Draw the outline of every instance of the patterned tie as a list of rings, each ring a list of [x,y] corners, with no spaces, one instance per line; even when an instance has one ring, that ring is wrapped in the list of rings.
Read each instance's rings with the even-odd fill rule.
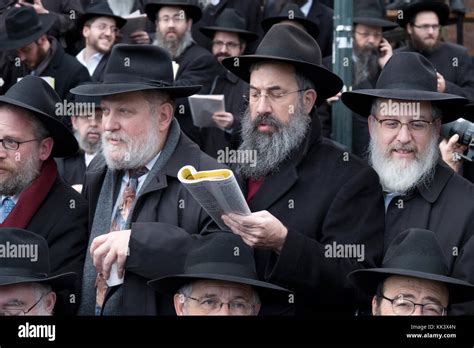
[[[3,211],[1,217],[0,216],[1,220],[0,223],[3,223],[6,219],[10,213],[13,209],[15,205],[14,201],[9,197],[7,197],[3,199],[2,203]]]
[[[145,175],[149,170],[145,167],[141,167],[137,169],[129,170],[129,180],[123,192],[118,205],[112,222],[110,231],[120,231],[125,229],[127,219],[131,208],[135,200],[137,191],[139,177]],[[104,302],[106,293],[108,287],[106,281],[97,274],[96,283],[96,313],[97,315]]]

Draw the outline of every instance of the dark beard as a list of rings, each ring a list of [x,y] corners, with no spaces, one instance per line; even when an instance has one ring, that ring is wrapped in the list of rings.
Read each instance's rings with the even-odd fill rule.
[[[355,87],[368,81],[375,81],[380,73],[379,56],[378,48],[374,46],[365,47],[361,48],[354,46],[354,54],[356,59],[354,63],[354,81],[353,86]]]
[[[423,41],[413,34],[411,37],[411,41],[410,42],[413,49],[423,55],[430,55],[439,48],[439,47],[441,43],[440,36],[438,36],[437,40],[433,46],[426,45]]]
[[[290,157],[299,148],[310,128],[311,120],[310,116],[306,114],[301,106],[298,106],[294,113],[290,118],[289,122],[286,126],[273,115],[259,115],[256,119],[252,121],[248,107],[242,119],[242,129],[241,134],[243,141],[238,150],[252,151],[256,151],[256,165],[253,166],[248,163],[239,163],[236,172],[246,178],[259,179],[278,171],[280,164]],[[262,133],[258,131],[258,126],[264,120],[268,124],[275,128],[275,132],[271,134]]]

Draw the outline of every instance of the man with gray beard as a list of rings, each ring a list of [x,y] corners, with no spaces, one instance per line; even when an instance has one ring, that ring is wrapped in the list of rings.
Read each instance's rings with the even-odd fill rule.
[[[180,86],[195,85],[203,85],[200,93],[205,94],[210,92],[213,79],[219,72],[219,67],[218,63],[214,57],[209,51],[198,45],[194,42],[191,36],[191,26],[201,18],[202,12],[199,6],[193,4],[191,0],[169,0],[156,3],[148,3],[145,8],[148,17],[156,26],[156,39],[154,44],[167,50],[174,62],[175,76],[175,83]],[[186,98],[180,98],[176,100],[176,117],[179,122],[182,129],[194,141],[199,144],[199,129],[193,125],[189,104]]]
[[[466,244],[474,238],[474,186],[469,182],[457,174],[440,159],[437,141],[442,123],[450,122],[456,119],[459,111],[466,101],[463,97],[437,92],[437,72],[431,63],[419,53],[396,53],[387,63],[376,84],[376,88],[343,93],[342,100],[351,110],[367,117],[371,137],[369,161],[378,174],[385,193],[386,225],[384,245],[388,246],[397,235],[408,228],[420,228],[432,230],[439,240],[449,264],[450,274],[458,274],[465,280],[472,282],[474,278],[473,260],[463,257]],[[474,307],[460,304],[459,313],[472,313]]]
[[[256,163],[239,163],[235,169],[242,182],[252,215],[246,216],[227,214],[222,219],[232,231],[241,236],[245,243],[255,248],[255,256],[259,278],[294,290],[296,315],[312,315],[316,313],[353,314],[360,301],[345,280],[345,275],[354,270],[377,264],[381,256],[384,221],[382,193],[375,172],[361,160],[351,156],[321,137],[321,130],[315,107],[342,89],[342,80],[321,65],[321,52],[315,39],[302,29],[286,24],[274,24],[266,34],[254,55],[226,58],[222,62],[226,68],[250,84],[249,107],[242,120],[242,144],[238,151],[256,151]],[[365,253],[362,262],[358,262],[355,255],[330,256],[335,245],[364,247]]]

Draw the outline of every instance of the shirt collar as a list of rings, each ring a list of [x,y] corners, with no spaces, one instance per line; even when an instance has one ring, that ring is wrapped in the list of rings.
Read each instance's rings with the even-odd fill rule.
[[[307,17],[312,6],[313,2],[313,0],[308,0],[306,4],[301,7],[301,11],[304,13],[305,17]]]

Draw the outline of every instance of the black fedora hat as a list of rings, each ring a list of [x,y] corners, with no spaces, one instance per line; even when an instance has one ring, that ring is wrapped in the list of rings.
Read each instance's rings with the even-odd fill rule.
[[[446,123],[458,118],[461,108],[467,103],[466,99],[460,96],[444,93],[437,92],[437,79],[436,70],[433,66],[425,57],[418,53],[410,52],[401,52],[393,55],[382,70],[376,84],[375,89],[363,89],[342,93],[342,102],[353,111],[360,115],[368,117],[370,114],[373,101],[377,98],[397,99],[411,101],[430,101],[440,108],[443,114],[442,122]]]
[[[276,61],[292,65],[299,71],[309,78],[314,83],[317,94],[317,105],[321,105],[326,99],[335,95],[342,89],[343,83],[341,79],[336,75],[322,66],[322,60],[320,48],[313,37],[303,30],[291,25],[283,24],[275,24],[264,37],[256,50],[255,55],[246,55],[226,58],[221,62],[226,68],[246,82],[250,82],[250,68],[252,64],[261,61]],[[236,59],[238,60],[238,65],[234,64]]]
[[[13,7],[6,12],[5,21],[5,32],[0,37],[0,50],[11,50],[23,47],[31,43],[39,38],[51,28],[55,22],[57,17],[51,14],[44,14],[38,15],[34,9],[30,7]]]
[[[0,96],[0,104],[4,103],[23,108],[32,112],[42,124],[46,127],[54,141],[54,145],[52,151],[52,157],[65,157],[74,155],[78,151],[79,147],[75,137],[63,123],[62,121],[65,115],[58,114],[62,101],[56,92],[51,88],[49,84],[39,77],[28,75],[15,84],[2,96]]]
[[[391,30],[399,26],[397,23],[387,20],[382,8],[379,0],[360,0],[358,1],[354,1],[354,11],[353,22],[357,24],[361,24],[369,26],[381,27],[383,31]]]
[[[92,96],[103,96],[131,92],[147,90],[159,90],[168,93],[173,97],[186,97],[197,93],[202,87],[196,85],[186,86],[175,86],[174,83],[172,61],[168,52],[163,48],[153,45],[138,45],[118,44],[113,47],[104,74],[104,78],[102,83],[93,83],[81,85],[71,89],[71,93]]]
[[[76,273],[70,272],[51,276],[49,248],[45,239],[36,233],[27,230],[16,228],[0,228],[0,245],[4,246],[5,256],[1,259],[0,276],[0,286],[28,283],[32,282],[49,284],[55,291],[74,288],[74,284],[77,277]],[[15,249],[17,252],[15,257],[8,255],[14,251]],[[19,249],[25,257],[20,257]]]
[[[414,19],[419,12],[427,11],[431,11],[436,13],[438,17],[440,25],[444,25],[448,24],[449,17],[450,13],[450,9],[448,5],[442,0],[415,0],[401,8],[401,12],[402,16],[397,16],[397,21],[401,27],[404,27]]]
[[[148,285],[158,292],[165,294],[174,295],[183,286],[198,280],[217,280],[250,285],[258,292],[262,299],[263,304],[267,303],[272,305],[285,307],[288,306],[288,300],[289,290],[282,287],[258,280],[254,258],[252,249],[244,243],[240,237],[232,233],[224,232],[217,232],[211,234],[205,235],[194,241],[193,247],[186,256],[183,273],[162,277],[148,282]]]
[[[319,35],[319,28],[317,24],[311,20],[306,18],[306,17],[297,4],[291,3],[287,3],[283,8],[277,16],[268,17],[262,20],[261,25],[265,32],[268,32],[273,25],[281,22],[285,20],[291,20],[301,24],[311,36],[315,39],[317,39]]]
[[[231,8],[227,8],[218,16],[215,22],[214,26],[201,27],[199,29],[203,34],[212,39],[214,38],[215,32],[219,31],[235,33],[239,35],[243,39],[247,42],[251,42],[255,41],[259,36],[254,32],[247,30],[247,26],[245,18],[236,10]]]
[[[108,17],[114,19],[118,28],[122,28],[126,23],[126,19],[119,16],[115,15],[106,1],[102,1],[100,2],[92,3],[85,9],[85,13],[78,18],[77,27],[80,31],[84,25],[89,19],[97,17]]]
[[[145,7],[145,11],[149,19],[153,22],[155,22],[157,13],[161,8],[165,6],[180,7],[185,11],[186,15],[192,19],[194,23],[198,22],[202,16],[202,12],[201,8],[193,3],[189,0],[162,0],[164,1],[149,2]]]
[[[348,274],[348,278],[355,286],[371,295],[374,294],[380,282],[390,276],[395,275],[419,278],[445,283],[448,287],[450,292],[450,303],[456,303],[474,300],[474,285],[456,278],[448,276],[449,268],[448,263],[434,232],[422,229],[413,228],[404,231],[397,235],[392,241],[385,254],[380,268],[362,269],[354,271]]]

